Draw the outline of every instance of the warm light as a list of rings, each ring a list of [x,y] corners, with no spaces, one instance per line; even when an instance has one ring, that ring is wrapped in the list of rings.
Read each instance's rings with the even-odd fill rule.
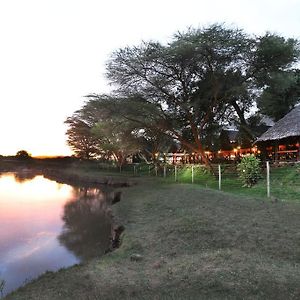
[[[209,151],[205,151],[205,154],[208,155],[211,153]]]
[[[237,152],[237,149],[235,148],[232,150],[235,152]]]
[[[240,150],[241,148],[241,146],[238,146],[237,149]]]
[[[223,152],[220,150],[217,152],[220,154]]]

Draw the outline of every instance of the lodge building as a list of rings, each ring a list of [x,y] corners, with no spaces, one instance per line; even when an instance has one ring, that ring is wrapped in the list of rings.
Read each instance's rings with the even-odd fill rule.
[[[250,154],[253,154],[259,157],[263,160],[267,160],[276,162],[285,161],[300,161],[300,105],[298,105],[281,119],[272,126],[269,125],[267,130],[255,141],[251,148],[242,148],[238,145],[236,136],[238,131],[232,130],[227,130],[227,131],[232,149],[230,150],[221,149],[216,152],[209,150],[205,152],[206,156],[212,161],[220,159],[230,161],[235,161]],[[184,151],[169,153],[164,153],[163,158],[164,161],[171,164],[200,163],[202,162],[200,154],[190,153]]]
[[[281,161],[300,161],[300,104],[278,121],[255,141],[258,148],[261,153],[262,159],[271,160],[276,162]]]

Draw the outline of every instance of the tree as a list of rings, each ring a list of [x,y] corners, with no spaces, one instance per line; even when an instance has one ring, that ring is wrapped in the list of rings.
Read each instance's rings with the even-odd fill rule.
[[[139,140],[141,145],[141,149],[139,153],[138,153],[141,158],[148,163],[153,163],[156,165],[160,164],[159,163],[159,158],[158,154],[161,153],[166,153],[170,152],[170,150],[174,145],[174,140],[169,136],[168,136],[161,132],[150,128],[146,128],[142,130],[141,129]]]
[[[105,95],[89,95],[87,101],[82,108],[75,112],[72,117],[69,117],[65,122],[70,126],[67,132],[68,138],[68,142],[78,156],[85,158],[89,158],[93,156],[100,156],[108,158],[113,157],[120,167],[125,163],[128,156],[139,151],[139,144],[136,129],[129,120],[127,120],[117,113],[116,106],[118,100],[113,97]]]
[[[257,44],[253,62],[253,72],[255,75],[256,82],[259,87],[264,87],[272,77],[274,73],[288,71],[292,69],[299,60],[299,41],[295,39],[282,37],[275,34],[267,33],[265,35],[257,39]]]
[[[26,160],[32,158],[31,155],[32,154],[30,154],[25,150],[21,150],[16,153],[16,158],[23,160]]]
[[[270,91],[275,74],[291,72],[291,67],[299,58],[298,41],[291,39],[287,39],[271,34],[256,38],[251,37],[239,29],[226,28],[226,26],[216,24],[208,27],[176,34],[171,42],[165,45],[157,42],[144,42],[139,46],[120,49],[113,53],[107,65],[107,77],[116,88],[113,95],[89,95],[87,104],[79,111],[78,116],[88,127],[87,132],[97,140],[100,149],[114,155],[121,149],[118,161],[125,161],[120,157],[139,149],[138,140],[158,142],[162,136],[180,143],[181,147],[191,152],[199,153],[207,166],[211,167],[208,159],[205,154],[206,147],[216,146],[214,135],[220,131],[220,125],[234,121],[239,128],[244,140],[251,143],[255,135],[247,116],[259,95],[266,95]],[[295,89],[293,85],[288,85],[290,90]]]
[[[241,95],[245,88],[242,84],[243,74],[248,67],[253,41],[249,38],[239,29],[227,29],[220,25],[214,25],[205,29],[193,30],[175,35],[173,42],[165,46],[154,42],[145,42],[139,47],[125,48],[114,52],[110,61],[107,66],[108,77],[117,87],[117,93],[122,96],[132,98],[136,97],[141,101],[155,106],[161,117],[160,121],[154,124],[155,128],[177,140],[185,147],[191,151],[201,154],[203,161],[209,166],[209,162],[204,152],[203,139],[207,128],[214,122],[218,123],[225,113],[229,100]]]
[[[98,138],[93,135],[91,131],[91,127],[81,115],[81,111],[77,111],[72,116],[67,118],[65,122],[69,127],[66,133],[68,137],[67,142],[78,158],[89,159],[95,156],[100,154],[99,143]]]
[[[137,137],[134,133],[134,129],[130,126],[129,122],[119,120],[111,118],[111,119],[99,121],[96,123],[92,131],[94,135],[98,137],[101,141],[100,146],[103,150],[111,154],[119,167],[122,167],[126,162],[126,158],[131,155],[137,153],[140,149],[140,145]]]
[[[254,136],[247,120],[247,115],[258,97],[266,87],[266,83],[272,73],[288,69],[299,59],[298,41],[291,39],[287,39],[267,33],[264,37],[252,38],[239,29],[231,29],[217,24],[201,29],[195,30],[191,29],[184,33],[179,33],[175,35],[172,42],[166,45],[155,42],[144,42],[140,46],[123,48],[114,52],[107,66],[107,76],[116,87],[116,93],[119,97],[134,98],[150,106],[156,106],[158,121],[151,124],[152,127],[177,140],[189,150],[201,154],[203,160],[209,166],[209,162],[205,155],[205,140],[209,141],[207,132],[215,125],[227,121],[238,121],[238,125],[244,133],[248,135],[248,140],[253,140]],[[127,116],[143,125],[147,126],[144,121],[137,118],[136,113]]]
[[[294,108],[295,104],[299,102],[300,98],[300,75],[299,71],[287,71],[285,72],[276,72],[271,75],[268,81],[268,86],[264,90],[258,100],[257,105],[260,110],[260,112],[270,117],[275,121],[277,121],[287,114],[291,110]]]
[[[122,162],[128,155],[136,154],[147,162],[149,158],[153,162],[157,162],[157,152],[167,152],[174,143],[172,138],[156,128],[154,125],[162,120],[162,116],[156,106],[150,103],[140,101],[136,98],[123,98],[101,95],[92,94],[87,96],[89,100],[85,109],[93,107],[92,112],[98,116],[98,121],[94,124],[93,133],[101,139],[101,147],[110,151],[117,161]]]
[[[294,69],[299,59],[300,52],[299,41],[291,38],[286,39],[283,37],[273,34],[268,33],[259,39],[257,53],[255,60],[255,66],[257,70],[256,79],[257,85],[261,90],[261,94],[258,98],[257,105],[261,113],[268,115],[276,121],[281,118],[292,109],[299,100],[300,94],[300,74],[298,69]]]

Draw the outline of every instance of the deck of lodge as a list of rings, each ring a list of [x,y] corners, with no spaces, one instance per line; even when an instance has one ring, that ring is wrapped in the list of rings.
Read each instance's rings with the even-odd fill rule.
[[[261,136],[257,139],[256,144],[261,152],[263,157],[261,158],[274,161],[300,161],[300,104],[291,111],[281,119],[277,122]]]

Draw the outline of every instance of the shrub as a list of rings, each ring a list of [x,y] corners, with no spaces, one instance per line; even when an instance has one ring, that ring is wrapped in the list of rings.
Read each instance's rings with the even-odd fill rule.
[[[250,187],[256,184],[257,182],[261,177],[261,171],[260,160],[253,155],[243,157],[240,163],[238,164],[237,169],[240,177],[243,183],[243,186]]]

